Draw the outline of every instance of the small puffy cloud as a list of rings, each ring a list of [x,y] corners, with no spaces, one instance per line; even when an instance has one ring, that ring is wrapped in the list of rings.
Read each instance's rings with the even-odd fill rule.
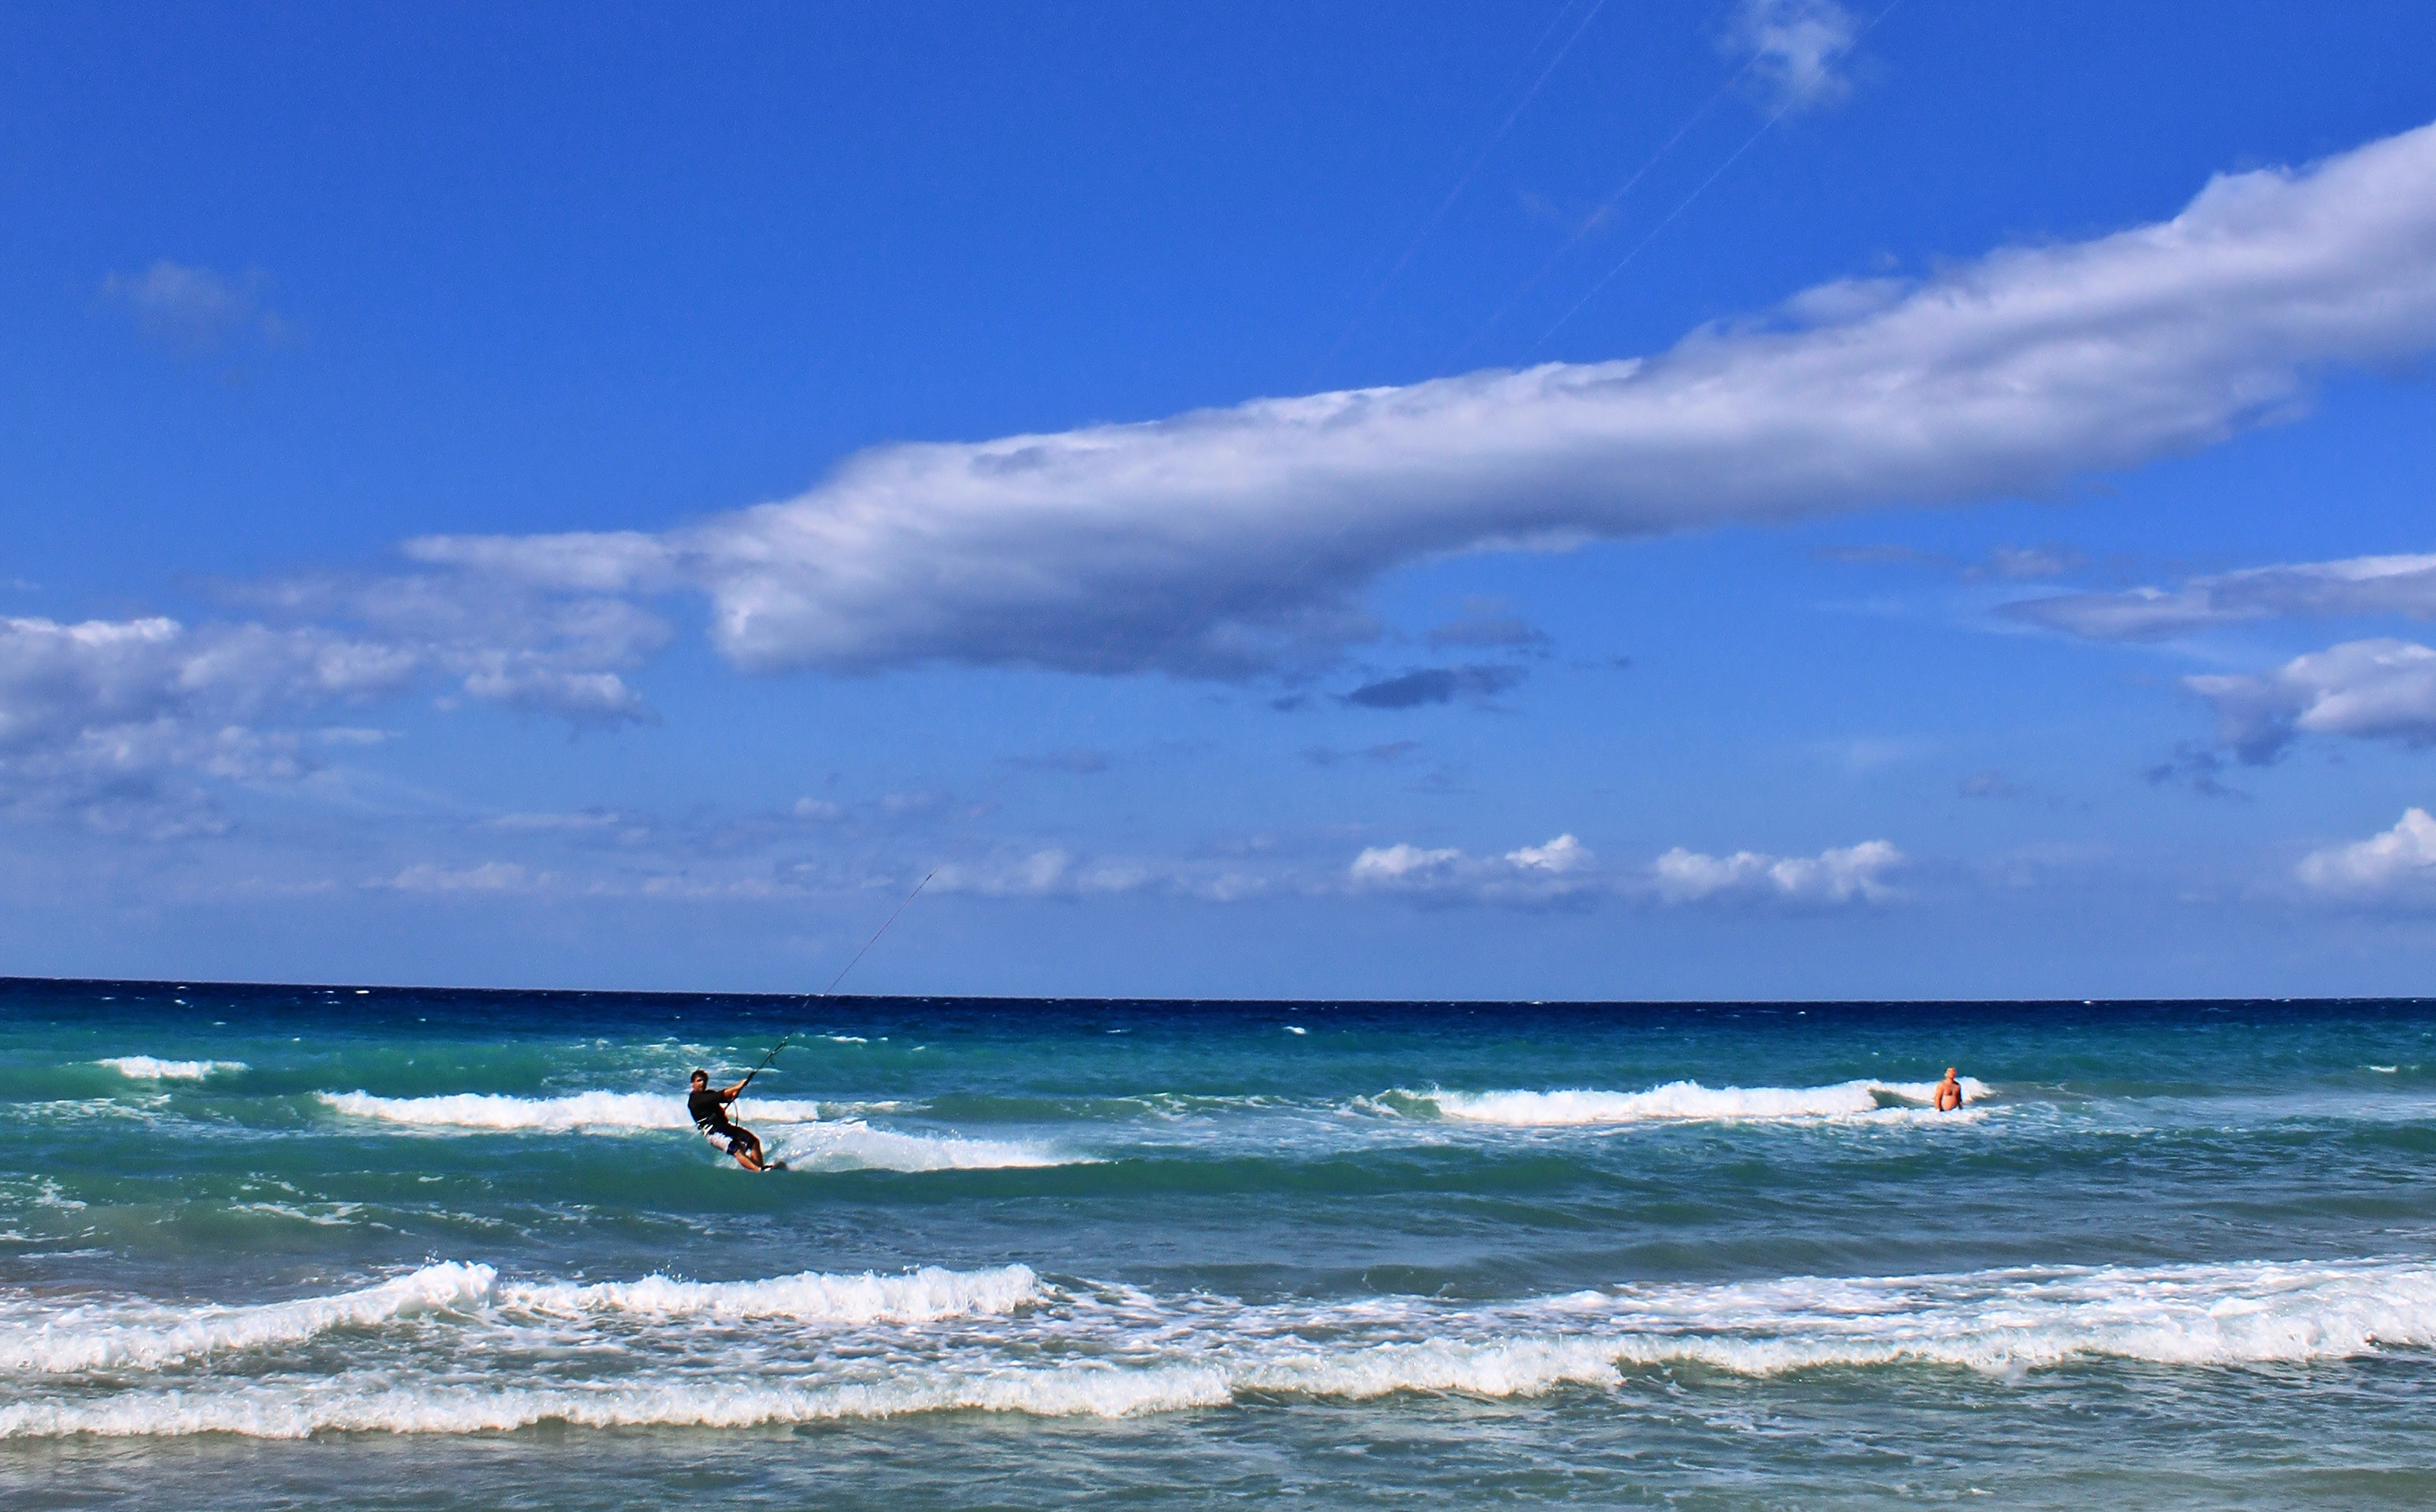
[[[1490,902],[1524,906],[1551,904],[1587,896],[1605,885],[1592,852],[1568,832],[1540,845],[1521,847],[1498,857],[1475,857],[1454,847],[1420,847],[1406,843],[1363,849],[1348,866],[1345,880],[1353,891],[1400,895],[1430,902]]]
[[[2329,847],[2310,854],[2297,867],[2297,877],[2304,885],[2320,893],[2358,900],[2436,900],[2436,821],[2426,808],[2412,807],[2392,829],[2357,843]]]
[[[1751,72],[1779,110],[1801,109],[1833,103],[1849,95],[1851,83],[1843,69],[1860,27],[1853,14],[1835,0],[1743,0],[1721,43],[1730,56],[1749,55]]]
[[[287,334],[284,321],[262,302],[268,281],[257,269],[235,276],[162,258],[138,274],[111,273],[102,284],[102,296],[127,310],[145,333],[180,351],[199,353],[213,350],[240,335],[250,334],[273,341]]]
[[[628,599],[682,590],[707,597],[713,645],[740,668],[861,671],[934,663],[1225,678],[1328,665],[1378,632],[1360,597],[1384,572],[1457,553],[1537,549],[1878,508],[2012,497],[2212,444],[2304,407],[2315,374],[2344,364],[2389,364],[2436,348],[2436,128],[2420,128],[2298,169],[2219,176],[2174,217],[2090,240],[2002,250],[1916,282],[1871,280],[1818,288],[1759,320],[1703,328],[1656,356],[1482,372],[1408,385],[1267,399],[1160,419],[977,442],[885,445],[850,457],[809,493],[664,531],[423,539],[405,548],[451,595],[470,603],[518,586],[535,595]],[[1841,10],[1777,3],[1746,9],[1747,43],[1789,91],[1832,92]],[[2055,563],[2023,556],[1995,572],[2044,571]]]
[[[408,866],[392,878],[366,886],[409,893],[440,894],[498,894],[530,892],[548,880],[547,876],[529,873],[524,866],[513,862],[492,861],[455,870],[436,863],[419,863]]]
[[[1528,669],[1515,665],[1487,664],[1412,669],[1399,676],[1365,685],[1338,698],[1344,704],[1379,709],[1399,709],[1447,704],[1460,697],[1474,701],[1483,701],[1514,688],[1528,677]]]
[[[2184,678],[2184,685],[2209,702],[2217,713],[2221,741],[2253,764],[2271,761],[2302,732],[2395,741],[2412,747],[2436,743],[2436,652],[2415,642],[2380,638],[2345,643],[2297,658],[2263,676],[2209,675]]]
[[[1277,880],[1235,865],[1116,858],[1080,859],[1062,848],[1053,847],[997,860],[942,864],[933,874],[928,890],[1000,898],[1058,898],[1145,895],[1229,903],[1266,895]]]
[[[1887,878],[1905,863],[1905,856],[1888,841],[1874,840],[1852,846],[1827,849],[1815,857],[1782,857],[1748,851],[1719,857],[1678,847],[1660,857],[1650,869],[1658,898],[1671,904],[1714,901],[1769,901],[1812,905],[1882,901],[1894,895]]]
[[[1569,833],[1560,835],[1543,845],[1521,847],[1505,854],[1505,860],[1522,872],[1561,876],[1584,870],[1594,863],[1594,854]]]
[[[2226,625],[2285,617],[2343,617],[2386,615],[2436,620],[2436,554],[2400,554],[2281,565],[2193,578],[2175,590],[2145,585],[2121,592],[2064,595],[2005,605],[2001,612],[2015,618],[2091,640],[2156,641]]]
[[[1401,886],[1445,877],[1469,859],[1457,848],[1420,848],[1402,842],[1392,846],[1365,848],[1349,866],[1350,878],[1358,885],[1382,886]]]

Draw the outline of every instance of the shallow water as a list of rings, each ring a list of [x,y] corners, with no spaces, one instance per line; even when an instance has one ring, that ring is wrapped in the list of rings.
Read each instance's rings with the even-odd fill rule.
[[[1931,1005],[1168,1004],[682,998],[0,982],[0,1490],[12,1503],[606,1507],[715,1498],[729,1505],[1200,1505],[1306,1498],[1317,1504],[1856,1506],[1999,1498],[2017,1505],[2351,1506],[2436,1499],[2428,1421],[2436,1337],[2436,1003]],[[685,1127],[685,1071],[740,1072],[785,1031],[798,1034],[740,1110],[792,1169],[747,1175]],[[1945,1064],[1971,1075],[1962,1115],[1922,1105]]]

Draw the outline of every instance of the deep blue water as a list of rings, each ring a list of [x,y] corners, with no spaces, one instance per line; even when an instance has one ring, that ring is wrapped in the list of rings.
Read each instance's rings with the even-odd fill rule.
[[[1590,1005],[1071,1002],[487,993],[0,981],[0,1492],[13,1504],[627,1506],[714,1498],[730,1506],[1384,1504],[1853,1506],[2000,1499],[2012,1505],[2348,1506],[2435,1501],[2436,1002]],[[685,1125],[684,1073],[740,1074],[788,1032],[796,1034],[739,1107],[791,1169],[740,1172]],[[1974,1093],[1959,1115],[1923,1106],[1948,1064]]]

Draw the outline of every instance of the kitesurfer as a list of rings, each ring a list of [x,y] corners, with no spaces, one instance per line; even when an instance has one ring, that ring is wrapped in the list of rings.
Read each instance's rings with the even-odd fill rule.
[[[706,1071],[698,1069],[691,1073],[687,1104],[689,1115],[703,1134],[716,1145],[724,1141],[724,1149],[746,1170],[756,1172],[764,1170],[761,1142],[753,1132],[728,1121],[727,1108],[740,1094],[746,1084],[744,1080],[720,1090],[710,1089]]]

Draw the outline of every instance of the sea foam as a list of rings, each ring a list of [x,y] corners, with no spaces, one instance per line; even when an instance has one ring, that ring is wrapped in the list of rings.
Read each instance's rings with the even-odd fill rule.
[[[683,1099],[660,1094],[591,1091],[551,1098],[467,1093],[409,1098],[385,1097],[359,1092],[314,1094],[324,1105],[344,1116],[414,1128],[601,1134],[691,1130],[692,1124]],[[812,1101],[756,1100],[738,1113],[747,1126],[784,1125],[765,1139],[772,1156],[807,1168],[887,1170],[913,1173],[946,1170],[1042,1167],[1070,1163],[1070,1157],[1010,1142],[877,1129],[857,1119],[822,1119],[822,1105]]]
[[[470,1309],[487,1298],[496,1275],[491,1266],[450,1262],[431,1265],[377,1285],[330,1295],[244,1307],[205,1306],[187,1312],[142,1304],[116,1310],[104,1306],[77,1307],[30,1321],[0,1321],[0,1371],[58,1373],[113,1368],[149,1368],[218,1351],[261,1348],[302,1341],[339,1328],[374,1326],[428,1312]]]
[[[1021,1264],[967,1272],[928,1267],[898,1276],[809,1273],[732,1282],[698,1282],[655,1276],[626,1282],[501,1282],[493,1265],[442,1261],[374,1285],[332,1295],[243,1307],[204,1306],[184,1311],[152,1303],[89,1304],[48,1312],[0,1303],[0,1373],[57,1374],[109,1369],[153,1369],[215,1354],[273,1348],[349,1329],[370,1329],[441,1312],[509,1324],[541,1315],[621,1314],[650,1318],[774,1319],[829,1325],[905,1324],[1006,1313],[1040,1298],[1044,1289],[1035,1273]]]
[[[245,1071],[248,1068],[246,1062],[232,1060],[165,1060],[147,1055],[130,1055],[100,1059],[94,1063],[115,1070],[128,1078],[141,1080],[201,1080],[218,1073]]]
[[[547,1098],[469,1093],[403,1098],[376,1096],[360,1090],[343,1093],[318,1092],[314,1096],[326,1106],[345,1116],[389,1123],[437,1128],[611,1133],[689,1129],[693,1126],[682,1096],[597,1090]],[[787,1122],[814,1121],[821,1115],[814,1102],[756,1099],[740,1116],[753,1121]]]
[[[1763,1282],[1629,1286],[1494,1303],[1396,1295],[1249,1304],[1199,1293],[1164,1296],[1113,1284],[1058,1288],[1023,1266],[859,1277],[812,1273],[751,1281],[499,1282],[488,1266],[443,1265],[337,1296],[240,1309],[206,1309],[169,1328],[112,1321],[86,1309],[3,1335],[0,1362],[13,1374],[116,1368],[139,1373],[110,1395],[51,1394],[22,1379],[0,1410],[0,1435],[235,1434],[292,1437],[328,1430],[451,1433],[511,1430],[533,1424],[739,1426],[943,1411],[1110,1416],[1291,1399],[1356,1401],[1425,1392],[1507,1399],[1616,1386],[1635,1368],[1691,1364],[1749,1376],[1818,1369],[1967,1368],[1997,1375],[2117,1359],[2182,1368],[2337,1360],[2436,1346],[2436,1269],[2421,1261],[2259,1262],[2149,1267],[2054,1267],[1888,1277],[1793,1277]],[[180,1370],[192,1358],[411,1317],[422,1321],[376,1353],[342,1354],[335,1368]],[[661,1329],[670,1318],[752,1321],[751,1329]],[[339,1349],[372,1351],[375,1332]]]
[[[1385,1102],[1428,1107],[1448,1120],[1519,1127],[1548,1127],[1662,1121],[1808,1121],[1890,1117],[1898,1121],[1930,1109],[1937,1084],[1860,1080],[1810,1087],[1707,1087],[1687,1079],[1631,1093],[1595,1089],[1391,1092]],[[1966,1108],[1989,1096],[1989,1086],[1975,1078],[1961,1078]]]

